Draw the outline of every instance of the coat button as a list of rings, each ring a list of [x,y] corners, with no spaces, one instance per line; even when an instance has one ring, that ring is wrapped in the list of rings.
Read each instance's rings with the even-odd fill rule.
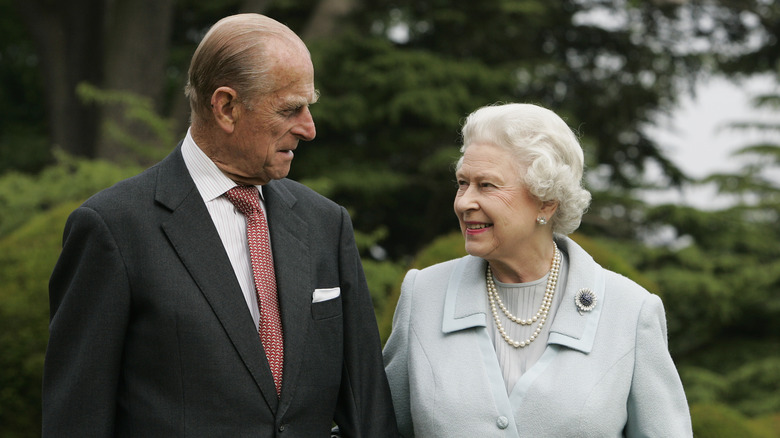
[[[505,429],[508,427],[509,423],[507,417],[503,416],[499,416],[496,423],[499,429]]]
[[[280,432],[284,432],[286,428],[286,425],[282,424],[283,425],[280,425],[278,429],[279,431]]]

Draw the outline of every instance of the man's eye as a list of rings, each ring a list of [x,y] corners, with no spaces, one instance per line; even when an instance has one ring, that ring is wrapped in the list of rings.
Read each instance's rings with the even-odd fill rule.
[[[484,182],[480,184],[480,187],[485,188],[493,188],[496,186],[491,183]]]

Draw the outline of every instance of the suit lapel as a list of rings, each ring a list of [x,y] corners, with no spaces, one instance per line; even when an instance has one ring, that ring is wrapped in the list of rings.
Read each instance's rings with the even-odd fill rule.
[[[282,413],[290,403],[297,387],[297,379],[301,364],[305,359],[306,335],[311,317],[311,295],[315,287],[312,276],[310,261],[309,236],[308,224],[292,210],[297,201],[281,181],[272,181],[262,188],[268,216],[277,285],[284,335],[284,369],[282,387],[280,412]]]
[[[254,325],[248,314],[241,290],[219,236],[204,203],[187,170],[179,147],[160,164],[156,196],[156,201],[172,211],[170,218],[161,225],[181,260],[197,284],[224,328],[243,361],[256,382],[271,410],[276,411],[278,402],[272,376]]]

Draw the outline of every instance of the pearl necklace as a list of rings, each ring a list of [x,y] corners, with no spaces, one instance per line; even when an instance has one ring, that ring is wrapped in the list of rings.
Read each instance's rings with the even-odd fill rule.
[[[512,314],[505,306],[498,294],[494,281],[491,268],[489,262],[486,271],[486,281],[489,301],[496,327],[504,340],[510,345],[516,348],[526,347],[537,338],[542,329],[545,324],[554,295],[561,263],[561,255],[554,241],[554,254],[547,282],[545,294],[540,307],[534,316],[528,320],[519,318]],[[498,306],[509,320],[521,325],[530,325],[538,321],[539,323],[533,334],[524,341],[515,341],[508,336],[500,320],[497,308]]]

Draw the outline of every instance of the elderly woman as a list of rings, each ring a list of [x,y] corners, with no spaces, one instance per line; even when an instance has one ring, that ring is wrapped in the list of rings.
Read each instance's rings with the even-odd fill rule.
[[[573,132],[555,113],[531,104],[509,104],[481,108],[470,115],[463,128],[463,144],[456,170],[458,186],[454,207],[469,255],[421,270],[412,270],[406,275],[384,356],[400,429],[403,436],[434,437],[565,437],[576,436],[611,437],[627,436],[682,437],[693,435],[684,391],[667,347],[665,315],[661,300],[630,280],[598,265],[581,247],[565,236],[577,228],[590,200],[590,193],[582,188],[583,152]]]

